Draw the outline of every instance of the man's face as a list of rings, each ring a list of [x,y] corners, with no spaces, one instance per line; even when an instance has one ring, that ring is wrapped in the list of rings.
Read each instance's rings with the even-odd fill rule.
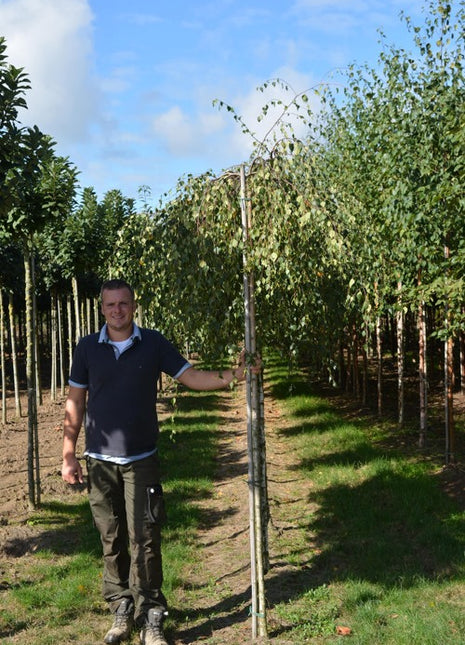
[[[133,325],[133,318],[136,306],[130,291],[126,288],[121,289],[104,290],[102,296],[102,304],[101,309],[106,321],[109,335],[113,340],[112,334],[122,340],[131,336]]]

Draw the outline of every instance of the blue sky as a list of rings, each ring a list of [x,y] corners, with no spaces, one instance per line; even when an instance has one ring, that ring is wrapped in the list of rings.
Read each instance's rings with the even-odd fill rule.
[[[407,0],[168,0],[0,0],[0,34],[6,37],[9,62],[26,68],[33,86],[27,96],[29,110],[20,116],[23,124],[36,124],[57,141],[56,153],[69,157],[80,172],[80,186],[93,186],[100,197],[111,188],[119,188],[126,196],[137,198],[140,185],[150,186],[154,202],[164,193],[174,188],[179,177],[212,169],[217,173],[248,158],[252,143],[242,133],[229,112],[212,106],[215,98],[233,106],[259,136],[270,124],[255,121],[267,97],[255,89],[271,78],[284,78],[297,93],[331,79],[332,72],[354,62],[375,65],[380,51],[378,28],[384,30],[388,41],[403,47],[412,40],[398,14],[402,9],[422,25],[421,1]]]

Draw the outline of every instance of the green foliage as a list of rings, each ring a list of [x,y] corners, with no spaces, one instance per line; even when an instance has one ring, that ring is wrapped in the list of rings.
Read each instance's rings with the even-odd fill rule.
[[[331,370],[340,344],[354,328],[367,337],[378,318],[400,308],[416,312],[422,300],[437,307],[447,306],[452,313],[447,332],[452,334],[462,324],[464,255],[463,146],[464,95],[462,41],[454,36],[463,28],[463,11],[445,3],[431,3],[424,27],[416,27],[405,17],[406,26],[413,34],[414,53],[384,43],[377,68],[350,66],[339,84],[297,93],[280,78],[265,82],[258,90],[268,98],[256,120],[272,117],[270,127],[261,140],[233,107],[217,100],[217,106],[228,111],[253,143],[254,151],[245,168],[251,219],[248,247],[243,244],[241,229],[239,167],[231,168],[218,178],[208,172],[199,177],[181,178],[173,195],[161,207],[128,218],[120,233],[113,267],[134,281],[150,323],[158,326],[178,343],[186,341],[206,354],[218,356],[242,337],[243,316],[242,309],[243,269],[254,277],[258,343],[279,348],[290,358],[305,354]],[[306,126],[306,138],[296,138],[295,124]],[[444,246],[448,246],[449,258],[444,258]],[[320,101],[318,114],[311,108]]]
[[[386,42],[384,35],[376,67],[352,65],[339,76],[338,83],[297,92],[282,79],[270,79],[257,89],[265,99],[256,121],[271,124],[261,139],[256,128],[222,100],[214,103],[228,112],[253,144],[253,155],[244,163],[251,220],[248,244],[244,246],[241,224],[239,165],[216,177],[210,172],[181,178],[172,192],[155,208],[149,207],[150,189],[140,187],[144,207],[140,213],[118,190],[108,192],[100,204],[92,188],[86,188],[76,202],[76,173],[67,160],[54,158],[52,142],[37,129],[23,130],[17,122],[18,108],[24,106],[28,81],[23,71],[6,65],[5,42],[0,40],[0,135],[5,144],[0,161],[1,234],[35,240],[42,265],[40,273],[49,287],[77,274],[83,290],[97,290],[97,282],[109,276],[125,276],[134,284],[148,324],[158,327],[178,344],[186,343],[214,360],[242,342],[244,320],[243,271],[254,277],[258,345],[278,347],[290,360],[303,355],[312,357],[315,365],[333,369],[340,346],[347,345],[354,330],[366,342],[378,319],[396,311],[415,312],[423,301],[437,310],[434,333],[441,337],[457,333],[464,325],[465,216],[464,186],[465,100],[463,51],[464,3],[427,1],[424,22],[418,26],[404,14],[405,27],[412,35],[411,51]]]
[[[19,109],[26,107],[25,93],[30,86],[28,78],[23,70],[8,64],[6,52],[6,40],[0,36],[0,223],[3,219],[11,206],[11,196],[7,184],[7,180],[14,172],[20,158],[20,154],[18,149],[22,136],[22,132],[17,123]]]
[[[129,218],[119,233],[118,245],[115,254],[115,261],[119,274],[126,275],[132,280],[149,323],[155,325],[178,343],[188,342],[210,355],[220,355],[231,338],[235,341],[239,332],[238,323],[241,319],[241,269],[239,203],[230,190],[229,181],[215,183],[210,174],[195,178],[191,177],[179,183],[177,196],[164,207],[148,213],[136,214]]]

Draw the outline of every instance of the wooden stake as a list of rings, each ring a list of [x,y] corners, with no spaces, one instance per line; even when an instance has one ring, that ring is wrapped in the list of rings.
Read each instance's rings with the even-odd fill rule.
[[[264,559],[262,513],[262,495],[260,457],[261,453],[259,440],[261,424],[261,404],[259,392],[259,376],[247,371],[247,411],[249,502],[250,529],[251,565],[251,585],[252,605],[251,609],[252,623],[252,639],[267,636],[265,591],[264,584]],[[245,349],[248,356],[256,354],[254,286],[253,276],[249,270],[247,253],[248,251],[251,210],[247,197],[245,169],[243,164],[240,170],[240,179],[241,191],[240,195],[242,228],[244,248],[243,257],[244,272],[243,276],[244,288],[245,334]]]

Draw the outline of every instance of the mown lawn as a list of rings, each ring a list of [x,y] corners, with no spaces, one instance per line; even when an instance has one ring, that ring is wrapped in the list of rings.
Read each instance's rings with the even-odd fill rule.
[[[371,415],[357,415],[340,406],[341,400],[319,396],[311,392],[307,379],[300,376],[284,379],[284,373],[277,370],[273,383],[273,396],[281,401],[292,424],[282,432],[290,436],[299,456],[298,473],[312,481],[311,493],[305,501],[313,510],[306,527],[307,534],[312,536],[311,584],[289,602],[278,603],[275,610],[287,624],[285,632],[290,642],[331,642],[346,633],[350,643],[388,645],[432,645],[465,643],[465,513],[443,490],[437,461],[416,448],[416,429],[403,431],[402,441],[395,441],[398,430],[394,424],[377,422]]]

